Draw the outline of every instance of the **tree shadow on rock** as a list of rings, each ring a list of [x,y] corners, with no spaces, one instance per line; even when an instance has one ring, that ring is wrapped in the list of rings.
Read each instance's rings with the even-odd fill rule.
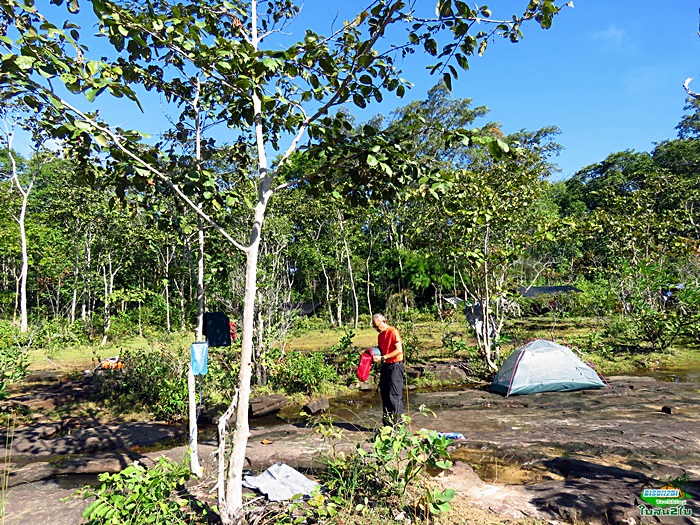
[[[529,492],[533,492],[536,496],[530,501],[537,507],[557,515],[569,522],[594,522],[612,524],[624,523],[631,518],[639,519],[638,505],[642,503],[639,496],[645,486],[654,480],[643,473],[623,469],[618,467],[601,465],[578,459],[564,458],[557,458],[543,462],[543,466],[565,478],[565,481],[549,481],[526,487]]]

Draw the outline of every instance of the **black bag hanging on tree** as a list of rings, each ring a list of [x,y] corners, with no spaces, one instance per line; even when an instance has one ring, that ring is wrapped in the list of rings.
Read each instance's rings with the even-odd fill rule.
[[[229,318],[222,312],[209,312],[204,314],[204,322],[203,331],[209,346],[212,347],[231,346],[231,342]]]

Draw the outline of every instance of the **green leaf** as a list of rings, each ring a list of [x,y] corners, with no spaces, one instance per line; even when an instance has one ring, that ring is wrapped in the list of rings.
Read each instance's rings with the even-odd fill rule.
[[[449,73],[445,72],[443,75],[443,80],[446,86],[449,91],[452,91],[452,81],[451,77]]]
[[[271,58],[267,58],[267,57],[262,59],[262,63],[264,67],[270,71],[272,71],[276,70],[279,64],[277,60]]]
[[[16,57],[15,62],[18,68],[22,70],[28,70],[32,68],[36,58],[29,56],[20,55]]]
[[[96,134],[95,136],[94,134],[94,139],[99,145],[103,147],[103,148],[108,146],[108,140],[104,135],[100,134]]]
[[[366,104],[365,100],[361,95],[357,93],[353,95],[353,101],[357,106],[361,108],[365,108]]]
[[[368,155],[366,161],[367,165],[371,167],[374,167],[378,165],[380,163],[379,162],[376,157],[375,157],[372,155]]]

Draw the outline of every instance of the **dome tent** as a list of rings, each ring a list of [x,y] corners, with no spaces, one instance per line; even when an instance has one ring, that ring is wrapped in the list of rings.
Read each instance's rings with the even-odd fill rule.
[[[571,349],[548,340],[538,339],[528,343],[514,351],[505,361],[496,375],[491,386],[491,390],[508,396],[514,395],[553,391],[569,391],[592,388],[600,388],[606,386],[594,370],[574,354]]]

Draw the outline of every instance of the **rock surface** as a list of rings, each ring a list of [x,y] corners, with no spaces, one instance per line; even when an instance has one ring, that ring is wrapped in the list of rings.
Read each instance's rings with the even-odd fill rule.
[[[250,400],[250,415],[253,417],[260,417],[271,414],[278,411],[287,404],[287,399],[284,395],[271,395],[255,397]]]
[[[507,398],[481,390],[448,391],[411,393],[407,404],[414,428],[430,428],[443,432],[461,432],[466,438],[454,444],[455,465],[439,480],[473,505],[513,518],[526,516],[577,524],[620,524],[661,523],[639,515],[640,494],[644,488],[658,488],[664,480],[686,473],[690,481],[688,507],[693,510],[693,517],[664,517],[662,524],[700,524],[700,392],[697,384],[665,383],[636,378],[610,378],[611,388],[565,393],[547,393]],[[143,443],[170,437],[171,427],[143,423],[80,428],[65,436],[60,425],[37,425],[14,431],[19,438],[12,448],[10,479],[24,481],[6,490],[6,523],[71,525],[79,523],[84,502],[78,500],[58,501],[72,492],[65,483],[71,477],[55,479],[55,476],[118,470],[135,459],[147,463],[164,454],[179,460],[185,456],[185,447],[176,447],[163,452],[143,452]],[[293,420],[285,422],[270,416],[252,421],[247,453],[247,466],[261,471],[279,460],[297,468],[313,469],[320,467],[320,454],[329,450],[312,424]],[[376,392],[368,392],[347,399],[333,400],[329,412],[344,435],[339,445],[350,450],[355,443],[367,443],[381,416]],[[215,440],[202,434],[199,451],[213,487]],[[436,415],[415,413],[420,405],[424,405]],[[669,414],[662,407],[680,408]]]
[[[311,401],[305,405],[304,404],[303,410],[306,414],[313,415],[324,413],[328,411],[330,407],[329,402],[327,398],[319,398]]]

